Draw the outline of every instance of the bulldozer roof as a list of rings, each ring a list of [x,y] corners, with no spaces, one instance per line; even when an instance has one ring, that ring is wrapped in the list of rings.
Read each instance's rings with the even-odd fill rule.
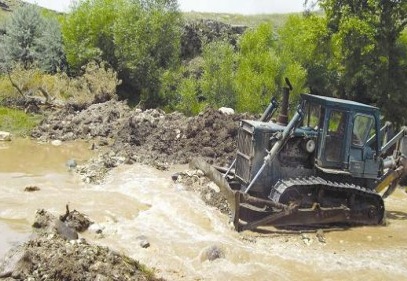
[[[302,94],[302,99],[315,103],[323,105],[330,107],[339,107],[344,108],[350,110],[361,111],[374,112],[378,112],[379,109],[376,107],[357,102],[348,100],[341,99],[330,97],[313,95],[309,94]]]

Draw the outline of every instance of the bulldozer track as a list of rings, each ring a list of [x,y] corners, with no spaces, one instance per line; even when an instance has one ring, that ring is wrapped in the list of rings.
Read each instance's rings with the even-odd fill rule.
[[[330,181],[319,177],[305,177],[303,178],[295,178],[279,180],[272,189],[269,198],[270,200],[284,204],[290,204],[294,203],[299,205],[299,209],[319,208],[327,211],[331,208],[343,208],[347,218],[347,223],[366,224],[379,224],[383,221],[384,213],[384,205],[382,197],[373,191],[357,185]]]

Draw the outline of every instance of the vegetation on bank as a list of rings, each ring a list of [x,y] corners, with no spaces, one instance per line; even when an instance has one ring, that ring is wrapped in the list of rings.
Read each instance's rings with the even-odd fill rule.
[[[18,136],[29,136],[32,130],[38,123],[41,119],[41,116],[37,115],[28,114],[21,110],[10,108],[0,106],[0,131],[6,131]]]
[[[176,0],[119,1],[105,0],[82,0],[67,15],[54,15],[35,9],[22,7],[13,13],[2,36],[0,58],[2,76],[0,77],[1,95],[27,96],[34,93],[56,99],[87,97],[85,104],[115,97],[130,99],[145,107],[160,107],[169,111],[178,110],[190,115],[198,113],[206,106],[228,106],[240,111],[261,112],[273,95],[279,97],[286,76],[294,86],[294,100],[301,92],[344,98],[375,105],[382,108],[387,118],[400,124],[405,123],[404,109],[407,105],[404,93],[407,83],[407,1],[345,1],[317,0],[324,13],[313,14],[308,12],[301,14],[285,15],[278,21],[271,21],[265,16],[247,18],[246,24],[239,16],[223,15],[220,20],[232,22],[239,21],[250,26],[235,42],[222,38],[192,38],[201,41],[202,49],[192,57],[185,56],[181,49],[182,41],[189,38],[184,27],[186,21],[191,21],[191,15],[199,19],[200,13],[181,14]],[[102,81],[110,85],[107,89],[89,81],[86,68],[93,64],[93,81]],[[34,70],[33,79],[15,78]],[[99,95],[92,95],[93,91],[98,91]]]

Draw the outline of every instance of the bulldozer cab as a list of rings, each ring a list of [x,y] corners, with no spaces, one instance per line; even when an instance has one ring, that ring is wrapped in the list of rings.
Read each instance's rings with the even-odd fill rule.
[[[351,101],[343,100],[327,97],[304,94],[302,97],[305,107],[304,125],[312,128],[318,132],[318,138],[316,142],[316,146],[315,163],[317,168],[326,173],[345,174],[355,177],[370,178],[377,178],[380,170],[380,162],[378,158],[380,151],[379,131],[380,127],[379,110],[375,107]]]

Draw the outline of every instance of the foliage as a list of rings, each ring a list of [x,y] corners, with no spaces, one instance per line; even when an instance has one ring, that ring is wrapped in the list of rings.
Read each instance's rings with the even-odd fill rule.
[[[79,71],[81,66],[92,60],[104,60],[117,70],[125,86],[132,89],[143,101],[147,107],[160,105],[160,77],[165,70],[170,68],[177,63],[179,49],[180,25],[180,16],[178,9],[177,2],[173,0],[150,0],[140,1],[122,0],[118,1],[106,0],[84,0],[69,14],[63,22],[62,30],[65,43],[68,61],[75,71]]]
[[[353,0],[339,1],[329,0],[319,0],[320,5],[326,11],[327,23],[326,28],[329,32],[333,55],[331,65],[335,65],[339,78],[336,96],[346,98],[377,105],[382,108],[388,117],[399,123],[407,121],[403,114],[394,115],[394,104],[398,104],[400,109],[407,105],[407,101],[403,98],[407,75],[401,64],[406,56],[401,47],[399,40],[402,32],[407,25],[407,1]]]
[[[94,62],[90,62],[85,66],[83,68],[84,74],[73,79],[63,75],[61,78],[67,82],[67,86],[64,95],[65,98],[79,104],[89,105],[93,103],[102,102],[112,99],[117,99],[116,88],[121,82],[118,78],[116,72],[107,66],[105,62],[98,63]]]
[[[180,97],[179,103],[175,107],[175,109],[180,111],[187,115],[196,115],[204,109],[206,105],[206,103],[199,100],[196,93],[199,92],[199,88],[198,83],[194,78],[190,77],[182,80],[179,89],[178,89]]]
[[[289,52],[279,52],[278,48],[277,39],[270,24],[263,24],[258,27],[247,31],[240,39],[237,51],[229,43],[222,41],[215,41],[205,45],[202,58],[192,60],[182,68],[178,70],[178,74],[173,76],[168,74],[165,85],[172,104],[177,106],[172,107],[182,111],[187,114],[192,114],[208,105],[216,108],[224,106],[231,107],[241,111],[260,112],[264,110],[272,96],[279,98],[284,86],[284,77],[289,77],[295,88],[293,95],[295,99],[304,88],[307,73],[300,63],[296,62]],[[178,104],[188,103],[184,106]],[[170,79],[174,82],[169,83]]]
[[[123,1],[103,0],[87,0],[81,1],[73,7],[73,11],[63,18],[61,24],[61,29],[65,47],[66,57],[73,72],[80,72],[82,66],[91,61],[99,61],[103,60],[114,66],[116,64],[114,52],[114,35],[112,30],[115,23],[115,19],[120,16],[119,8],[123,6]]]
[[[332,50],[330,41],[326,26],[326,18],[321,16],[311,14],[304,17],[296,15],[289,17],[286,23],[278,32],[279,40],[278,39],[279,52],[290,58],[295,63],[300,65],[306,73],[306,80],[304,83],[312,94],[329,95],[335,92],[335,88],[338,78],[336,70],[331,68],[332,54]],[[291,75],[286,76],[293,79]]]
[[[241,39],[239,47],[240,51],[238,55],[238,64],[236,76],[237,106],[237,111],[261,112],[268,104],[271,96],[279,97],[283,87],[285,86],[284,81],[286,77],[290,78],[295,89],[294,98],[303,90],[306,76],[306,72],[300,64],[287,52],[278,50],[277,39],[270,24],[263,24],[258,27],[245,33]]]
[[[200,75],[203,63],[202,58],[198,58],[186,66],[183,65],[175,69],[167,70],[161,77],[161,82],[162,86],[161,90],[161,94],[166,105],[165,108],[168,111],[179,111],[189,116],[197,114],[203,110],[207,104],[202,96],[200,86]]]
[[[200,86],[202,96],[205,97],[209,105],[217,107],[225,106],[235,108],[236,102],[236,96],[234,88],[234,83],[235,75],[234,71],[235,63],[235,56],[233,48],[230,44],[223,42],[212,42],[204,47],[203,56],[204,63],[203,66],[203,72],[200,83],[201,87]]]
[[[137,6],[134,1],[126,4],[121,16],[116,21],[114,29],[114,33],[115,43],[121,48],[117,48],[115,53],[119,63],[119,69],[124,74],[123,79],[132,85],[136,92],[140,93],[141,98],[147,107],[149,107],[160,104],[159,93],[160,83],[160,76],[164,70],[172,67],[176,63],[180,45],[180,31],[179,27],[180,21],[180,16],[178,10],[177,2],[172,0],[165,0],[161,1],[153,0],[141,1]]]
[[[23,98],[38,97],[43,97],[45,92],[50,102],[57,101],[76,103],[84,105],[88,105],[95,102],[100,102],[112,99],[117,98],[116,92],[116,88],[120,83],[117,77],[117,73],[110,68],[108,68],[104,62],[100,63],[91,62],[83,68],[83,75],[73,78],[68,77],[67,73],[61,72],[52,75],[44,72],[38,68],[32,68],[26,69],[21,66],[17,66],[10,72],[10,76],[0,76],[0,88],[2,89],[0,97],[1,101],[8,98],[17,98],[21,95],[16,88],[22,92]],[[16,87],[12,87],[10,79],[15,83]]]
[[[210,19],[232,25],[237,25],[248,26],[254,28],[263,23],[268,23],[277,28],[282,27],[285,23],[290,14],[258,14],[250,15],[234,14],[218,13],[198,12],[192,11],[183,13],[183,16],[187,21],[206,20]]]
[[[43,70],[48,73],[56,73],[62,70],[66,70],[67,65],[62,38],[59,22],[55,19],[50,19],[45,21],[44,23],[42,36],[35,38],[34,44],[35,42],[34,56],[38,62],[39,67]]]
[[[63,69],[66,66],[64,58],[64,54],[62,42],[60,36],[59,26],[56,21],[43,18],[40,13],[37,7],[26,6],[22,6],[14,12],[6,26],[6,33],[2,36],[0,52],[0,61],[2,72],[6,72],[13,68],[15,64],[21,64],[26,70],[33,65],[38,65],[46,71],[53,73],[59,69]]]

